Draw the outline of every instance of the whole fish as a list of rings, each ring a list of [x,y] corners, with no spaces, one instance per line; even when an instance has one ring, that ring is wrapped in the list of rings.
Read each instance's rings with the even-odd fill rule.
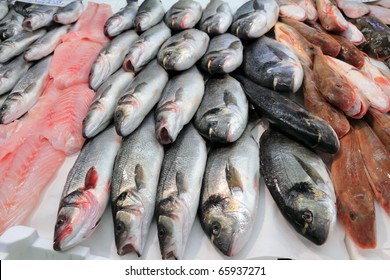
[[[18,13],[13,9],[10,9],[7,15],[0,22],[0,40],[5,40],[17,35],[17,34],[21,33],[24,29],[23,30],[22,24],[24,17]]]
[[[313,21],[317,21],[318,17],[317,9],[313,0],[292,0],[293,2],[297,4],[306,11],[307,17],[307,19]]]
[[[366,77],[375,82],[377,86],[381,88],[381,89],[385,94],[390,95],[390,76],[387,75],[382,72],[377,66],[372,63],[372,59],[371,61],[368,56],[364,56],[364,64],[361,70]]]
[[[49,80],[49,68],[51,61],[51,55],[41,60],[28,70],[20,79],[6,99],[0,109],[0,123],[7,124],[17,119],[23,115],[34,106],[43,92]]]
[[[156,103],[160,100],[162,92],[168,80],[168,73],[158,64],[157,60],[152,60],[135,78],[127,91],[123,93],[118,101],[115,109],[114,118],[117,133],[122,136],[126,136],[133,132],[141,123],[146,116],[152,109]]]
[[[77,0],[79,1],[73,1],[71,2],[67,5],[58,9],[58,10],[53,16],[53,21],[58,23],[65,24],[70,24],[76,22],[84,11],[84,7],[83,2],[82,0]]]
[[[390,151],[390,116],[388,113],[384,114],[375,109],[371,108],[370,108],[365,116],[365,119],[370,126],[374,131],[377,136],[381,141],[384,145],[387,150]]]
[[[97,90],[99,86],[103,83],[116,71],[121,67],[124,60],[126,56],[129,51],[132,44],[138,39],[138,34],[133,30],[123,32],[123,33],[113,38],[111,42],[105,46],[99,54],[92,66],[89,76],[89,84],[92,89]]]
[[[202,6],[197,2],[193,0],[180,0],[171,6],[171,7],[166,13],[164,19],[165,22],[168,27],[174,30],[180,30],[192,28],[198,23],[202,15]]]
[[[318,13],[319,20],[321,24],[327,31],[340,32],[344,31],[348,29],[348,23],[335,3],[330,0],[316,0],[316,5]]]
[[[332,37],[340,44],[341,48],[337,58],[359,69],[361,69],[365,63],[365,60],[363,55],[359,49],[349,40],[342,36],[336,35],[333,34]]]
[[[34,31],[40,29],[40,28],[49,26],[53,24],[53,16],[55,15],[59,8],[55,6],[51,6],[41,5],[27,16],[24,20],[22,24],[23,28],[28,31]]]
[[[31,62],[28,62],[24,60],[22,55],[20,55],[1,67],[0,68],[0,95],[4,94],[12,90],[12,89],[23,75],[26,73],[32,64]]]
[[[198,208],[203,176],[206,164],[207,154],[206,143],[196,130],[190,123],[181,131],[177,139],[166,151],[163,162],[157,189],[156,206],[156,216],[158,237],[159,241],[161,254],[163,259],[182,259],[184,254],[187,241],[195,219]]]
[[[164,22],[161,22],[148,30],[142,33],[139,37],[131,46],[127,55],[124,60],[123,64],[123,68],[129,71],[139,72],[148,63],[157,56],[157,54],[161,46],[167,39],[171,37],[171,29],[166,26]]]
[[[202,16],[200,20],[199,29],[207,33],[209,36],[222,34],[226,32],[229,28],[231,24],[233,19],[233,15],[229,5],[227,2],[220,0],[210,0],[209,4],[206,7],[203,11]]]
[[[141,125],[130,135],[124,138],[115,161],[112,178],[111,191],[111,205],[114,222],[115,241],[118,255],[122,255],[134,252],[141,257],[147,239],[150,226],[154,215],[157,187],[162,163],[164,156],[164,150],[162,145],[157,141],[154,131],[154,117],[152,111],[145,119]]]
[[[248,122],[248,102],[244,92],[239,82],[235,79],[228,75],[222,76],[214,76],[208,80],[206,84],[205,93],[200,106],[197,111],[193,122],[199,133],[212,142],[217,142],[224,143],[235,142],[242,134]]]
[[[298,233],[317,245],[321,245],[325,243],[331,230],[336,222],[336,200],[333,185],[326,166],[318,155],[311,150],[292,140],[277,130],[269,129],[261,136],[260,145],[260,170],[261,174],[264,178],[265,184],[282,214]]]
[[[141,32],[145,31],[158,23],[163,19],[165,12],[165,10],[161,1],[162,0],[145,0],[140,6],[137,12],[136,16],[134,20],[134,25],[135,29],[139,32]]]
[[[279,16],[294,19],[299,21],[303,21],[307,19],[307,15],[306,10],[292,0],[276,0],[279,6]]]
[[[263,36],[246,47],[244,51],[244,57],[242,69],[246,76],[262,86],[278,91],[291,92],[296,92],[301,87],[303,79],[303,69],[296,55],[289,49],[277,41],[268,37]]]
[[[136,16],[138,8],[138,1],[127,1],[127,5],[121,9],[107,20],[104,26],[104,31],[105,35],[110,37],[114,37],[126,30],[128,30],[134,27],[134,20]]]
[[[121,137],[117,135],[113,126],[111,126],[85,144],[82,149],[68,175],[60,201],[54,232],[53,248],[57,251],[64,251],[70,249],[89,237],[94,231],[98,225],[109,201],[110,193],[110,185],[114,161],[121,144]]]
[[[91,138],[95,136],[106,128],[114,118],[114,113],[117,102],[122,94],[128,89],[135,75],[135,73],[131,71],[125,71],[124,69],[120,69],[110,77],[99,87],[93,100],[83,121],[83,129],[82,133],[85,138]]]
[[[366,40],[362,32],[353,24],[349,22],[348,23],[348,28],[347,30],[340,33],[338,34],[341,36],[342,36],[351,42],[356,46],[358,46],[364,42],[366,41]]]
[[[243,58],[243,46],[240,39],[233,35],[228,33],[224,33],[226,34],[218,35],[211,39],[209,46],[205,54],[201,59],[200,64],[203,70],[207,71],[211,74],[220,74],[229,73],[235,70],[242,64]]]
[[[208,35],[204,32],[196,29],[187,29],[174,35],[167,40],[161,47],[158,53],[157,57],[160,64],[167,70],[171,70],[180,71],[188,69],[192,67],[205,53],[209,44],[209,39]]]
[[[9,11],[9,9],[7,0],[1,0],[0,3],[0,20],[1,20],[6,16]]]
[[[251,235],[252,231],[258,211],[260,175],[259,168],[259,143],[260,137],[265,125],[257,120],[251,120],[242,136],[234,144],[224,147],[216,148],[211,150],[208,156],[206,168],[203,181],[199,213],[200,222],[204,231],[210,238],[212,243],[224,254],[228,256],[233,256],[240,252],[247,243]]]
[[[62,36],[67,33],[70,29],[71,25],[63,25],[52,30],[48,32],[33,43],[26,49],[23,56],[26,61],[32,61],[39,60],[51,54],[54,50],[62,41]]]
[[[263,87],[253,82],[241,74],[235,73],[233,76],[240,82],[249,100],[252,104],[257,112],[269,120],[273,124],[285,133],[296,139],[311,148],[328,153],[336,153],[339,148],[339,141],[334,129],[323,120],[309,112],[298,104],[278,93]]]
[[[366,4],[354,1],[344,0],[336,0],[337,6],[348,18],[358,18],[370,13],[370,7]]]
[[[46,31],[42,29],[35,31],[31,32],[27,31],[23,31],[17,35],[6,40],[0,43],[0,63],[4,63],[24,52],[32,43],[46,34]]]
[[[258,38],[268,32],[274,26],[278,19],[279,13],[279,7],[275,0],[252,0],[243,4],[234,14],[233,18],[233,22],[231,26],[231,32],[238,37],[243,39]]]
[[[175,76],[169,80],[163,91],[161,99],[157,105],[155,113],[156,127],[156,137],[161,144],[169,144],[174,142],[182,129],[187,123],[189,123],[195,114],[202,100],[205,88],[203,77],[197,68],[195,66]]]

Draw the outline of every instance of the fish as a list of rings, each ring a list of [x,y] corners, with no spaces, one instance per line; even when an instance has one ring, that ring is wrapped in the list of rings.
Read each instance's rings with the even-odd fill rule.
[[[232,23],[233,18],[233,14],[231,9],[228,3],[224,1],[220,0],[210,0],[210,1],[203,11],[202,16],[200,20],[199,29],[205,32],[210,36],[216,35],[223,34],[227,31]]]
[[[156,137],[161,144],[169,144],[174,142],[185,125],[191,121],[201,103],[204,94],[205,88],[203,77],[195,65],[193,67],[180,73],[169,80],[164,89],[160,100],[157,105],[155,112],[155,118],[156,124],[155,131]]]
[[[365,63],[365,60],[363,55],[359,49],[350,41],[344,37],[332,34],[332,37],[337,41],[338,41],[341,47],[340,51],[337,57],[339,59],[359,69],[361,69]]]
[[[337,6],[348,18],[358,18],[370,13],[370,7],[364,3],[356,2],[357,1],[340,0],[336,0]]]
[[[114,118],[114,112],[117,102],[120,97],[129,87],[134,78],[135,73],[126,71],[124,69],[120,69],[110,77],[99,87],[93,100],[83,121],[83,136],[86,138],[91,138],[95,136],[106,128]]]
[[[55,15],[59,8],[55,6],[42,5],[38,5],[40,6],[36,9],[35,9],[30,13],[28,15],[23,21],[22,25],[24,29],[31,32],[39,29],[45,27],[49,26],[53,24],[53,16]]]
[[[156,57],[159,50],[161,46],[165,41],[171,37],[171,29],[167,27],[165,23],[162,21],[141,34],[137,40],[131,45],[129,50],[123,62],[123,68],[127,71],[131,71],[138,72],[144,68],[150,61]]]
[[[291,0],[276,0],[279,6],[279,16],[294,19],[299,21],[303,21],[306,20],[308,15],[307,14],[305,9],[293,1]]]
[[[71,2],[67,5],[58,9],[58,10],[53,16],[53,21],[59,23],[66,25],[71,24],[75,22],[79,19],[83,12],[85,7],[84,8],[83,1],[81,0],[77,0],[79,1],[73,1]]]
[[[151,112],[137,129],[130,135],[124,138],[116,158],[112,175],[111,192],[111,205],[114,223],[115,241],[118,255],[123,255],[134,252],[140,257],[143,253],[148,236],[149,229],[154,216],[157,188],[162,164],[164,156],[164,147],[156,140],[154,129],[155,126],[153,112]]]
[[[142,122],[147,115],[158,102],[161,98],[162,92],[168,81],[168,75],[164,68],[159,65],[156,59],[150,62],[135,78],[127,91],[122,94],[117,103],[114,114],[114,119],[117,133],[122,136],[126,136],[133,132]]]
[[[134,24],[135,30],[139,32],[143,32],[149,29],[153,26],[159,23],[164,18],[165,10],[161,1],[162,0],[144,0],[139,7],[136,16],[134,20]]]
[[[389,78],[390,78],[390,70],[389,68],[384,61],[380,61],[369,57],[370,56],[365,56],[366,61],[367,60],[373,65],[379,69],[382,74]]]
[[[235,72],[232,76],[240,82],[246,95],[258,114],[264,116],[271,123],[285,133],[309,147],[313,149],[327,153],[333,154],[337,152],[339,148],[339,141],[337,135],[331,126],[321,119],[293,101],[278,93],[263,87],[255,83],[240,73]]]
[[[365,120],[370,126],[377,136],[381,141],[384,145],[387,150],[390,151],[390,116],[388,113],[384,114],[373,108],[369,108],[364,118]]]
[[[206,84],[204,96],[194,118],[193,123],[198,132],[208,140],[214,143],[231,143],[237,141],[244,131],[247,125],[248,119],[248,101],[244,92],[239,82],[228,74],[220,76],[214,76],[208,80]]]
[[[201,58],[200,63],[202,69],[212,74],[224,74],[229,73],[235,70],[242,64],[243,58],[243,46],[240,39],[233,35],[228,33],[216,36],[211,39],[207,50],[203,57]]]
[[[30,13],[39,8],[40,5],[36,4],[23,2],[19,1],[15,1],[15,3],[13,3],[13,7],[16,12],[22,15],[24,16],[22,17],[27,17]]]
[[[247,46],[244,50],[242,69],[246,76],[262,86],[278,91],[287,92],[296,92],[301,87],[303,79],[303,70],[300,62],[296,55],[292,51],[282,44],[275,40],[265,36],[263,36]]]
[[[387,8],[375,5],[369,5],[369,9],[370,11],[369,15],[373,16],[377,18],[382,22],[387,25],[389,25],[390,23],[390,10]]]
[[[260,172],[259,143],[261,134],[266,126],[264,121],[255,119],[251,119],[247,127],[241,137],[234,143],[228,146],[211,149],[208,156],[202,187],[199,211],[199,216],[202,227],[204,231],[214,245],[226,256],[235,256],[247,245],[252,233],[258,211],[259,199]]]
[[[376,235],[375,216],[374,195],[372,191],[366,174],[364,170],[364,165],[359,150],[359,143],[354,130],[352,130],[340,140],[341,143],[339,152],[335,156],[331,164],[331,173],[337,200],[337,213],[338,219],[342,224],[349,238],[361,249],[372,249],[376,247]]]
[[[315,244],[318,245],[323,245],[326,241],[336,222],[336,199],[333,185],[326,166],[320,157],[310,149],[289,138],[278,130],[271,128],[262,134],[260,141],[260,172],[264,180],[266,186],[283,216],[294,229],[298,233]]]
[[[377,86],[380,87],[383,92],[384,93],[388,95],[390,94],[390,75],[386,76],[377,66],[372,63],[372,60],[369,59],[367,55],[364,58],[365,61],[363,66],[361,70],[365,76],[369,78],[370,80],[374,81]]]
[[[0,3],[0,20],[1,20],[6,16],[9,11],[9,9],[8,4],[6,0],[1,0]]]
[[[112,125],[103,132],[86,143],[83,147],[68,175],[66,181],[60,200],[54,231],[53,244],[53,249],[57,251],[65,251],[75,246],[87,238],[94,232],[98,225],[109,201],[110,197],[110,188],[112,172],[116,155],[121,145],[122,138],[117,135]]]
[[[341,36],[342,36],[351,42],[356,46],[358,46],[365,42],[366,40],[362,32],[353,24],[349,22],[348,23],[348,28],[347,30],[340,33],[338,34]]]
[[[0,22],[0,40],[6,40],[21,33],[24,29],[23,30],[22,24],[24,17],[18,13],[12,8],[11,8],[6,16]]]
[[[121,9],[116,13],[109,18],[105,23],[104,28],[104,34],[109,37],[114,37],[125,31],[130,29],[134,27],[134,20],[136,16],[138,8],[138,1],[128,1],[126,6]]]
[[[53,29],[49,31],[29,46],[24,52],[23,56],[25,60],[30,61],[34,61],[39,60],[53,53],[55,48],[62,42],[62,36],[66,34],[70,29],[70,25],[63,25]]]
[[[1,67],[0,68],[0,96],[12,90],[12,89],[23,75],[27,72],[30,67],[31,67],[32,63],[24,60],[22,55],[19,55],[19,56],[15,58],[6,64]]]
[[[210,41],[209,37],[205,32],[195,29],[187,29],[174,35],[164,42],[161,47],[157,55],[158,62],[167,70],[171,70],[180,71],[186,70],[190,68],[204,55],[206,51]]]
[[[183,259],[188,238],[198,210],[202,181],[207,159],[207,150],[205,140],[198,133],[190,122],[180,133],[177,140],[165,151],[165,155],[163,161],[159,180],[157,190],[155,215],[157,223],[157,231],[162,259]]]
[[[39,97],[43,92],[49,81],[49,68],[52,57],[50,56],[43,59],[30,68],[20,79],[8,96],[0,108],[0,123],[7,124],[19,118],[35,105]]]
[[[31,32],[27,31],[24,31],[15,36],[8,39],[0,43],[0,63],[4,63],[24,52],[32,43],[47,33],[42,29],[35,31]]]
[[[138,39],[138,35],[134,30],[130,30],[122,33],[119,35],[113,38],[111,42],[104,47],[100,52],[92,66],[89,76],[89,84],[92,89],[97,90],[99,86],[103,83],[116,71],[121,67],[123,62],[133,43]]]
[[[375,1],[375,2],[374,4],[382,7],[389,8],[390,8],[390,1],[388,0],[378,0],[380,1]]]
[[[316,5],[318,13],[319,20],[321,24],[327,31],[340,32],[344,31],[348,29],[348,21],[344,17],[341,12],[338,8],[336,4],[330,0],[316,0]]]
[[[297,4],[306,11],[307,17],[307,19],[313,21],[317,21],[318,17],[317,9],[313,0],[292,0],[293,2]]]
[[[182,30],[192,28],[198,23],[202,15],[202,6],[198,2],[191,0],[179,0],[171,6],[169,10],[165,14],[164,21],[168,27],[174,30]]]
[[[258,38],[270,31],[277,21],[279,16],[279,7],[275,0],[252,0],[245,3],[234,12],[231,28],[231,33],[235,35],[241,39],[247,39]]]

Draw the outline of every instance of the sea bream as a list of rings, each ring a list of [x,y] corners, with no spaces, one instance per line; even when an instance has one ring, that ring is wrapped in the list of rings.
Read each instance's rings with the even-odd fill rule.
[[[168,27],[174,30],[181,30],[185,29],[192,28],[197,24],[200,19],[202,15],[202,6],[197,1],[191,0],[179,0],[171,6],[171,8],[167,11],[165,15],[164,20]]]
[[[85,144],[68,175],[60,201],[54,232],[53,248],[57,251],[64,251],[70,249],[89,237],[97,227],[109,201],[111,179],[115,158],[120,147],[122,139],[117,134],[114,127],[111,126]]]
[[[22,25],[25,30],[30,31],[34,31],[40,29],[40,28],[49,26],[53,24],[54,23],[53,18],[54,14],[55,15],[59,8],[55,6],[39,5],[39,7],[30,13],[28,15],[23,21]]]
[[[229,28],[232,22],[233,18],[232,10],[227,2],[220,0],[210,0],[209,4],[205,8],[203,11],[202,16],[200,20],[199,29],[205,32],[211,36],[225,33]]]
[[[73,1],[71,2],[67,5],[58,9],[58,10],[53,16],[53,21],[58,23],[65,24],[70,24],[76,22],[79,18],[83,12],[85,7],[84,8],[83,1],[81,0],[77,0],[79,1]]]
[[[11,8],[6,16],[0,22],[0,38],[1,40],[5,40],[14,36],[18,34],[24,30],[22,26],[22,24],[24,17],[13,9]]]
[[[106,22],[104,26],[104,34],[110,37],[114,37],[126,30],[128,30],[134,27],[134,20],[136,16],[138,9],[138,0],[128,0],[126,6],[122,8],[116,13],[109,18]]]
[[[124,138],[115,161],[112,178],[111,191],[111,205],[114,222],[115,241],[118,255],[122,255],[135,252],[138,256],[142,255],[148,236],[150,226],[154,215],[157,187],[161,168],[164,156],[164,151],[163,146],[156,140],[154,129],[155,126],[153,112],[151,112],[137,129],[130,135]]]
[[[163,18],[165,13],[165,10],[161,1],[162,0],[145,0],[140,6],[138,9],[136,16],[134,20],[134,25],[135,29],[139,32],[143,32],[160,22]]]
[[[32,64],[31,62],[25,61],[22,55],[19,55],[19,56],[15,58],[11,61],[4,65],[0,67],[0,95],[4,94],[12,90],[12,89],[16,84],[21,77],[26,73]]]

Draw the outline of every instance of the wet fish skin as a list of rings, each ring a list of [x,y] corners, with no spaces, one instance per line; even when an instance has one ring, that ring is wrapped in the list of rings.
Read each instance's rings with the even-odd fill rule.
[[[163,259],[182,259],[184,254],[186,245],[198,208],[203,176],[206,164],[207,154],[206,143],[190,122],[180,133],[176,141],[166,150],[163,162],[159,181],[157,189],[156,206],[156,216],[158,237],[159,241],[161,254]]]
[[[13,5],[14,10],[21,15],[22,15],[25,17],[26,17],[32,12],[38,8],[39,8],[40,5],[29,3],[22,2],[18,1],[15,1],[15,3]]]
[[[116,13],[109,18],[106,22],[104,26],[104,31],[105,35],[110,37],[114,37],[118,35],[124,31],[130,29],[134,27],[134,20],[136,16],[138,9],[138,1],[128,1],[126,6]]]
[[[370,126],[374,131],[377,136],[381,141],[389,152],[390,152],[390,115],[388,114],[384,114],[373,108],[369,108],[366,115],[364,116],[365,120]]]
[[[342,32],[348,29],[348,23],[335,3],[330,0],[316,0],[316,5],[318,13],[319,20],[324,28],[328,31],[338,32]]]
[[[165,22],[168,27],[174,30],[180,30],[192,28],[198,23],[202,15],[202,6],[198,2],[191,0],[180,0],[171,6],[171,7],[166,13],[164,19]]]
[[[276,0],[279,6],[279,16],[282,17],[291,18],[299,21],[303,21],[306,20],[308,16],[306,10],[302,7],[293,1],[291,0]]]
[[[242,88],[239,82],[229,75],[225,75],[221,76],[214,76],[207,81],[204,95],[201,103],[195,115],[193,123],[200,134],[213,143],[229,143],[234,142],[241,136],[244,131],[248,121],[248,101]]]
[[[140,6],[137,12],[137,14],[134,20],[134,26],[136,30],[136,31],[141,32],[145,31],[158,23],[163,19],[165,12],[165,10],[161,2],[161,0],[145,0]]]
[[[205,54],[201,59],[200,64],[203,70],[207,71],[211,74],[220,74],[229,73],[235,70],[242,64],[243,58],[243,46],[240,39],[235,36],[231,34],[225,33],[227,34],[217,35],[211,39],[207,50]]]
[[[67,5],[59,9],[58,10],[53,16],[53,21],[58,23],[65,24],[70,24],[76,22],[83,12],[84,10],[83,0],[79,0],[77,1],[73,1],[71,2]]]
[[[316,10],[315,4],[313,0],[291,0],[294,2],[304,9],[306,11],[308,20],[317,21],[318,17],[317,8]]]
[[[342,36],[351,42],[356,46],[358,46],[362,44],[366,40],[364,36],[360,30],[353,24],[350,22],[348,22],[348,28],[347,30],[340,33],[338,34],[341,36]]]
[[[164,155],[164,151],[163,146],[156,140],[154,129],[155,126],[153,112],[150,112],[141,125],[130,135],[124,138],[123,142],[116,158],[112,177],[111,204],[114,221],[115,235],[115,239],[118,255],[122,255],[134,252],[139,256],[142,255],[148,235],[149,228],[154,215],[156,194],[159,177]]]
[[[7,1],[3,0],[1,0],[0,3],[0,20],[1,20],[6,16],[9,11],[9,9]]]
[[[34,31],[40,29],[40,28],[49,26],[53,24],[53,17],[58,10],[60,8],[53,6],[40,5],[40,6],[28,15],[24,20],[22,24],[23,28],[28,31]]]
[[[12,90],[12,89],[16,84],[21,77],[26,73],[32,64],[31,62],[28,62],[24,60],[22,55],[20,55],[1,67],[0,68],[0,95],[4,94]]]
[[[203,11],[202,16],[200,20],[199,29],[205,32],[210,36],[216,35],[223,34],[228,30],[232,22],[233,18],[233,14],[231,9],[228,3],[224,1],[220,0],[210,0],[209,4],[206,7]]]
[[[337,5],[340,10],[342,10],[345,15],[350,18],[358,18],[363,16],[369,13],[371,8],[367,5],[363,3],[354,1],[340,0],[336,0]]]
[[[363,66],[365,61],[363,55],[358,48],[354,45],[347,39],[344,37],[336,35],[332,35],[333,38],[337,40],[340,44],[341,48],[337,58],[346,62],[354,66],[360,70]]]
[[[1,19],[0,26],[0,40],[5,40],[15,36],[20,33],[24,30],[21,24],[22,24],[24,17],[11,8],[8,13],[2,21]]]

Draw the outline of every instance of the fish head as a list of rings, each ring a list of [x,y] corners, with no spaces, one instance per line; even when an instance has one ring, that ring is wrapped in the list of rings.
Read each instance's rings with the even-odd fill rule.
[[[23,95],[20,93],[15,92],[11,94],[10,94],[4,102],[0,108],[0,123],[3,124],[8,124],[17,118],[23,113],[19,112],[20,106],[23,101]]]
[[[111,119],[107,118],[105,112],[106,107],[99,100],[95,100],[91,105],[86,116],[82,121],[83,127],[82,133],[84,138],[90,138],[96,135],[109,125],[111,121]]]
[[[11,51],[9,45],[8,46],[7,41],[3,42],[2,43],[0,46],[0,51],[1,63],[5,63],[6,62],[11,58],[10,53],[11,55]]]
[[[179,108],[176,104],[172,103],[171,104],[167,104],[160,109],[162,110],[156,109],[156,134],[158,141],[162,144],[166,144],[173,143],[176,139],[182,127],[181,128],[180,122],[177,121],[180,116],[179,114]]]
[[[167,214],[163,215],[159,215],[157,221],[158,236],[162,258],[165,259],[174,259],[178,260],[183,258],[186,240],[185,234],[183,230],[183,222],[179,216],[172,214],[168,215]]]
[[[186,63],[187,57],[191,55],[188,49],[184,48],[180,48],[180,49],[173,47],[169,47],[164,50],[159,60],[164,68],[168,70],[184,70],[188,63]]]
[[[104,29],[105,36],[106,35],[110,37],[118,35],[124,27],[125,20],[120,15],[116,14],[109,18],[105,24]]]
[[[233,34],[240,38],[257,38],[264,34],[267,30],[267,15],[264,10],[258,10],[247,14],[240,18],[235,22],[233,22],[232,29]]]
[[[152,19],[152,16],[150,12],[144,10],[139,12],[134,20],[134,26],[137,31],[142,31],[146,30],[150,23]]]
[[[140,118],[140,114],[137,115],[138,109],[140,105],[137,99],[134,95],[133,93],[128,93],[121,97],[118,101],[117,106],[115,110],[114,116],[114,120],[117,133],[122,136],[126,136],[130,134],[138,125],[134,126],[137,122],[139,125]]]

